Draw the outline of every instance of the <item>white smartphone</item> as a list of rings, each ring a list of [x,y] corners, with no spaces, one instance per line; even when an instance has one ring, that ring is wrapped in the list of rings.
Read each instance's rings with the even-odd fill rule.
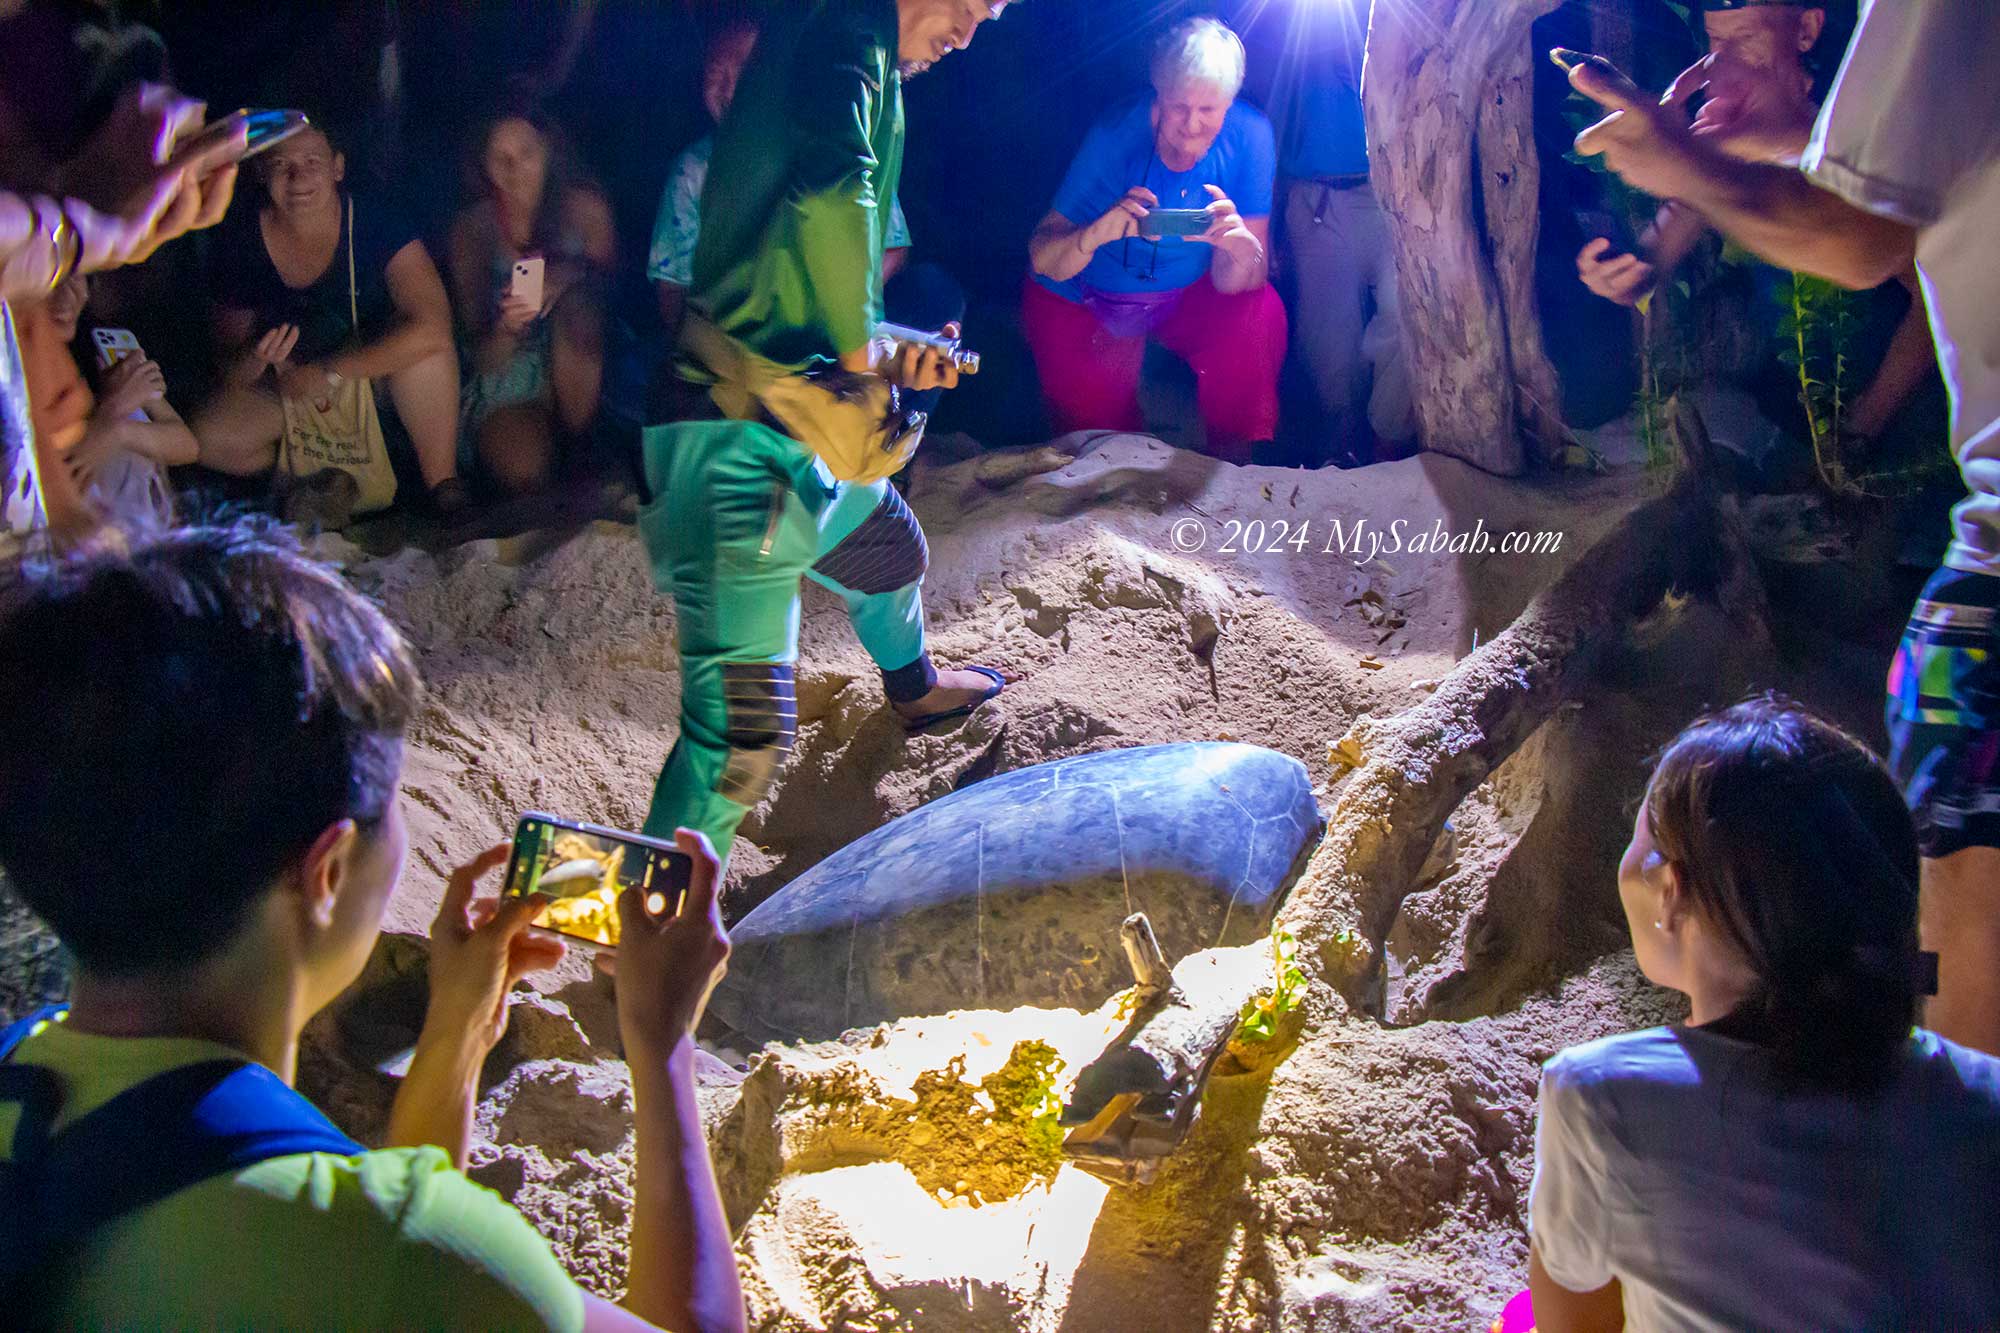
[[[101,368],[106,368],[129,356],[141,355],[140,345],[135,335],[129,330],[121,328],[100,327],[92,330],[92,341],[95,347]]]
[[[510,287],[510,295],[518,300],[526,301],[539,310],[543,299],[545,262],[542,256],[531,256],[516,261],[513,266]]]

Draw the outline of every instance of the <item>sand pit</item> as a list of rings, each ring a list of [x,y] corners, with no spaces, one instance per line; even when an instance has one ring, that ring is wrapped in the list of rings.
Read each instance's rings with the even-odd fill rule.
[[[976,1011],[905,1020],[814,1046],[730,1050],[706,1064],[702,1095],[760,1329],[1465,1329],[1482,1324],[1523,1281],[1537,1064],[1565,1044],[1663,1019],[1671,1006],[1632,969],[1610,877],[1648,750],[1697,710],[1754,684],[1784,686],[1865,726],[1867,656],[1847,678],[1789,635],[1745,636],[1711,603],[1670,597],[1596,666],[1590,679],[1459,807],[1389,935],[1382,1021],[1319,1003],[1287,1058],[1224,1059],[1192,1135],[1149,1187],[1112,1187],[1061,1162],[1053,1116],[1069,1082],[1118,1026],[1115,1011]],[[834,849],[921,803],[998,771],[1113,747],[1192,739],[1253,741],[1305,761],[1330,811],[1346,772],[1327,753],[1362,713],[1385,718],[1412,705],[1662,483],[1640,472],[1506,484],[1436,457],[1341,473],[1227,468],[1139,436],[1088,437],[921,471],[912,497],[933,543],[927,602],[939,660],[997,665],[1024,675],[997,704],[935,735],[906,739],[833,598],[808,588],[800,668],[801,746],[770,800],[743,825],[726,906],[737,917]],[[433,692],[407,766],[412,865],[391,926],[417,933],[434,911],[444,869],[503,837],[529,806],[636,827],[678,712],[671,606],[652,592],[632,529],[602,522],[574,533],[379,559],[327,542],[416,640]],[[630,1184],[629,1091],[606,986],[575,959],[517,1003],[511,1033],[488,1067],[474,1174],[527,1211],[585,1283],[612,1294],[621,1278]],[[317,1028],[301,1073],[307,1089],[363,1134],[380,1123],[392,1086],[364,1057],[413,1026],[421,1001],[422,945],[391,936],[344,1012]],[[1409,551],[1413,535],[1474,530],[1561,532],[1555,555]],[[1403,547],[1362,559],[1324,550],[1334,521],[1402,527]],[[1254,555],[1221,549],[1231,532],[1262,535]],[[1889,601],[1845,614],[1894,622]]]

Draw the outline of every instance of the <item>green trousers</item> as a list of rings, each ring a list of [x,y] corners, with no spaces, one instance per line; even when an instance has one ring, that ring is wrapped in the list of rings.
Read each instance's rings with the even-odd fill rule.
[[[728,420],[672,423],[646,430],[642,448],[646,480],[655,499],[641,511],[638,523],[657,587],[674,597],[682,681],[680,734],[658,779],[644,832],[668,839],[681,825],[705,832],[725,859],[740,820],[761,800],[792,749],[797,726],[793,666],[797,658],[801,576],[811,577],[842,596],[863,646],[885,672],[907,667],[925,656],[921,584],[926,556],[921,532],[887,481],[858,485],[833,482],[803,446],[763,424]]]

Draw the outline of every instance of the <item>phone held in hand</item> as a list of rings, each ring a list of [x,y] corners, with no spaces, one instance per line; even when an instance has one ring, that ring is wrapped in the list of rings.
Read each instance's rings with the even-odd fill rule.
[[[192,156],[235,134],[240,127],[246,130],[245,149],[235,160],[240,163],[265,152],[310,127],[310,121],[303,112],[288,109],[258,110],[243,108],[207,125],[190,139],[177,146],[176,157]]]
[[[1603,56],[1567,48],[1556,47],[1549,51],[1549,60],[1567,74],[1573,72],[1578,66],[1587,65],[1602,73],[1614,75],[1618,74],[1617,66]]]
[[[898,345],[909,345],[935,349],[942,353],[945,359],[964,376],[978,374],[981,362],[980,353],[963,347],[961,339],[945,337],[941,332],[923,330],[897,324],[884,322],[877,325],[874,332],[875,338],[887,340]]]
[[[509,293],[512,298],[528,303],[539,310],[543,302],[545,269],[545,259],[540,256],[528,256],[513,262]]]
[[[1597,257],[1600,263],[1635,253],[1636,245],[1629,226],[1622,217],[1603,209],[1580,209],[1575,212],[1575,217],[1586,244],[1600,238],[1609,239],[1610,245]]]
[[[1206,209],[1153,209],[1140,219],[1139,235],[1150,238],[1198,236],[1208,231],[1213,219]]]
[[[141,348],[135,334],[126,328],[100,327],[92,330],[91,338],[98,358],[100,368],[107,368],[128,357],[141,355]]]
[[[641,835],[565,819],[532,810],[521,815],[502,893],[507,898],[537,897],[546,901],[529,926],[592,950],[615,949],[619,942],[618,898],[625,888],[638,888],[649,913],[656,916],[677,912],[692,878],[692,860],[668,843]]]

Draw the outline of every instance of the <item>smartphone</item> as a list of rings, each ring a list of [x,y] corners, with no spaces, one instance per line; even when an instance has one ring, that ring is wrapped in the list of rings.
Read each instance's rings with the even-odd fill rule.
[[[530,923],[530,927],[594,950],[615,949],[619,942],[618,896],[627,887],[640,889],[648,912],[657,916],[678,911],[692,877],[692,860],[664,841],[532,811],[521,815],[502,892],[508,898],[538,897],[547,901]]]
[[[1589,65],[1606,74],[1619,75],[1617,67],[1605,57],[1572,49],[1556,47],[1549,51],[1549,60],[1566,73],[1571,73],[1580,65]]]
[[[121,328],[100,327],[93,329],[91,336],[99,361],[100,368],[108,368],[126,357],[142,355],[140,345],[135,335],[129,330]]]
[[[190,156],[235,133],[239,127],[247,126],[246,145],[237,162],[247,161],[310,127],[310,121],[304,113],[296,110],[254,110],[245,108],[210,123],[190,139],[178,145],[176,157]]]
[[[1196,236],[1207,232],[1213,220],[1207,209],[1153,209],[1140,220],[1139,233],[1142,237],[1177,237]]]
[[[962,347],[961,340],[946,337],[940,332],[924,330],[883,321],[876,326],[874,336],[901,345],[911,345],[937,349],[961,374],[970,375],[977,374],[981,363],[980,353]]]
[[[542,256],[530,256],[518,260],[513,264],[509,292],[513,298],[527,302],[539,310],[543,300],[545,261]]]
[[[1606,238],[1612,243],[1599,257],[1600,263],[1634,253],[1636,243],[1625,220],[1612,212],[1602,209],[1580,209],[1575,211],[1575,217],[1586,243],[1599,238]]]

